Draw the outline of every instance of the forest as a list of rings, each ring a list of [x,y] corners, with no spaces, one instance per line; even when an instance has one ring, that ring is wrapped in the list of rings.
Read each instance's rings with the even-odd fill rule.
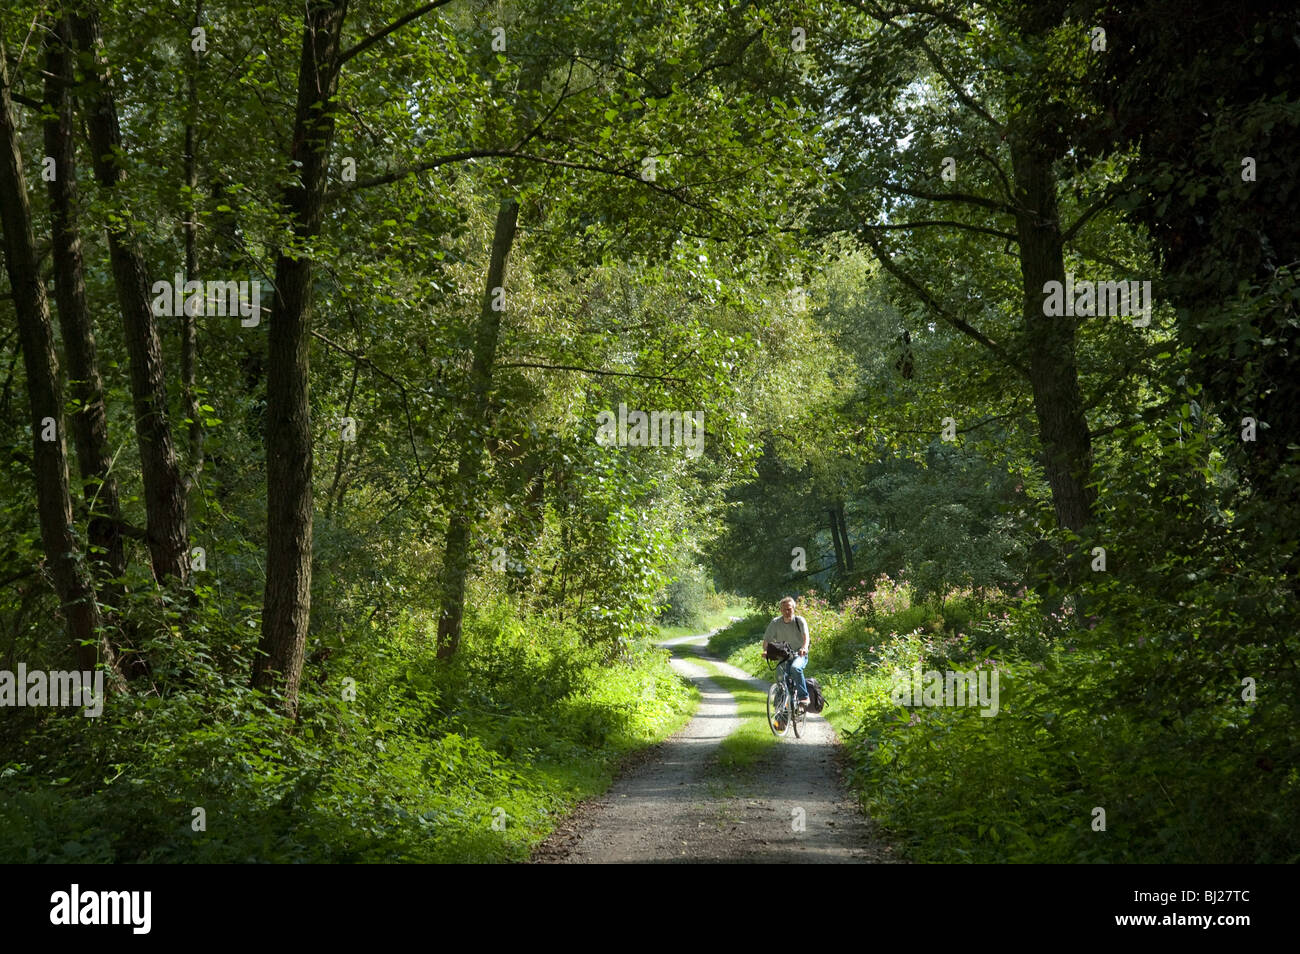
[[[849,800],[895,859],[923,863],[1297,863],[1300,847],[1300,11],[1264,0],[432,0],[6,0],[0,23],[0,861],[34,863],[527,862],[643,756],[685,731],[710,694],[678,662],[699,658],[750,717],[743,675],[770,681],[758,648],[783,596],[797,599]],[[757,788],[795,751],[756,715],[716,756]],[[962,705],[918,685],[925,672],[992,677],[993,706]],[[694,652],[662,643],[709,632]]]

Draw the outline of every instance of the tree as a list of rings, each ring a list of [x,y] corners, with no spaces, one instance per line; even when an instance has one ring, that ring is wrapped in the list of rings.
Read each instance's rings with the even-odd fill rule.
[[[267,563],[260,652],[252,670],[255,687],[281,686],[287,714],[296,714],[304,646],[310,616],[313,512],[313,447],[310,417],[310,375],[312,259],[298,243],[307,243],[319,231],[324,205],[336,105],[335,98],[344,55],[340,43],[347,1],[308,6],[305,15],[290,164],[296,175],[286,189],[283,202],[291,223],[295,245],[282,248],[276,258],[274,303],[269,332],[267,412]]]
[[[466,579],[469,569],[469,543],[478,504],[478,492],[484,447],[484,433],[491,427],[489,395],[506,298],[506,270],[508,257],[515,238],[519,209],[518,202],[512,198],[501,201],[497,214],[479,322],[475,338],[470,379],[472,405],[467,416],[467,425],[459,440],[460,451],[454,485],[462,496],[453,505],[446,537],[440,586],[440,612],[438,626],[438,657],[447,658],[456,652],[461,635]]]
[[[1041,457],[1059,527],[1079,532],[1091,521],[1095,494],[1091,476],[1093,451],[1077,357],[1080,319],[1043,313],[1046,282],[1065,282],[1065,251],[1114,199],[1105,184],[1068,220],[1061,199],[1069,149],[1079,137],[1087,115],[1072,76],[1088,53],[1086,38],[1057,12],[1014,5],[990,9],[866,0],[838,13],[825,35],[821,80],[830,84],[824,105],[847,201],[829,203],[821,220],[858,235],[909,296],[923,304],[928,314],[979,344],[1004,370],[1029,387],[1037,420]],[[1013,249],[1019,289],[1013,300],[1004,278],[971,284],[990,300],[963,300],[945,293],[946,275],[921,276],[920,263],[951,258],[958,248],[996,262]],[[956,257],[958,268],[988,275],[990,263]],[[1002,326],[996,316],[1003,307],[1016,309],[1017,323]],[[910,246],[900,255],[892,236],[902,233]],[[960,164],[959,185],[944,176]]]
[[[153,314],[147,267],[128,216],[113,216],[108,227],[110,258],[129,356],[136,432],[141,460],[147,520],[147,534],[154,575],[159,582],[171,577],[185,584],[189,577],[190,563],[186,490],[175,451],[171,427],[161,344]],[[86,121],[96,175],[103,190],[119,193],[126,176],[117,107],[110,69],[105,57],[97,8],[90,4],[71,19],[78,50],[94,65],[87,84],[91,91],[86,106]]]
[[[1176,306],[1178,341],[1188,350],[1192,374],[1226,427],[1216,444],[1245,478],[1244,493],[1257,493],[1269,512],[1263,521],[1289,522],[1276,509],[1294,501],[1294,478],[1300,465],[1300,419],[1294,412],[1300,400],[1300,320],[1296,305],[1296,270],[1300,257],[1300,222],[1294,212],[1300,201],[1300,72],[1295,50],[1300,24],[1292,5],[1250,1],[1230,9],[1193,0],[1082,3],[1081,15],[1091,17],[1105,30],[1109,45],[1089,88],[1104,110],[1086,144],[1093,155],[1128,157],[1122,206],[1131,220],[1148,230],[1159,255],[1164,292]],[[1257,440],[1240,439],[1248,417],[1258,429]],[[1215,107],[1206,109],[1207,90],[1213,90]]]
[[[54,175],[48,180],[54,277],[54,293],[69,370],[72,393],[78,409],[70,419],[87,507],[90,511],[88,538],[92,565],[97,566],[99,578],[119,579],[127,572],[117,480],[111,472],[112,456],[109,444],[104,393],[99,367],[94,330],[86,294],[81,240],[77,220],[77,186],[72,99],[70,94],[73,78],[69,23],[63,19],[52,27],[46,41],[45,98],[47,113],[44,129],[46,155],[54,161]]]
[[[100,632],[101,618],[81,544],[74,532],[65,443],[64,405],[53,332],[45,289],[39,270],[11,93],[5,45],[0,37],[0,222],[3,226],[5,261],[17,313],[30,405],[34,477],[41,534],[54,586],[64,614],[68,637],[84,670],[94,669],[101,651],[111,668],[113,657]]]

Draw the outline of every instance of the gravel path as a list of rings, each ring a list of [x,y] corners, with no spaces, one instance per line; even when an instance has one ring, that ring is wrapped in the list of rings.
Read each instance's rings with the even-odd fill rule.
[[[819,716],[809,714],[804,738],[779,738],[754,765],[738,768],[721,765],[717,759],[719,743],[740,724],[735,698],[710,678],[705,668],[674,654],[672,667],[695,684],[703,697],[697,713],[683,729],[654,749],[620,778],[605,795],[580,805],[532,855],[535,863],[751,862],[861,863],[894,861],[893,850],[874,830],[842,783],[839,746],[831,726]],[[724,675],[747,681],[765,693],[768,683],[706,655]],[[663,646],[691,645],[691,654],[702,654],[707,635],[670,640]]]

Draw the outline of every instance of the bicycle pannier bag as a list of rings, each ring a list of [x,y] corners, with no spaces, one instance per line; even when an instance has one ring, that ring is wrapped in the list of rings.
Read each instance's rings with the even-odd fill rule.
[[[806,710],[814,714],[822,712],[826,704],[825,698],[819,683],[813,678],[809,677],[805,680],[807,685],[809,697],[809,703]]]

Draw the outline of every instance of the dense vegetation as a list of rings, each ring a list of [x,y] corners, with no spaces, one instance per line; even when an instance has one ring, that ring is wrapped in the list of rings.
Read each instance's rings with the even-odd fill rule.
[[[1300,17],[1282,5],[1162,0],[988,3],[854,0],[649,4],[623,0],[259,3],[248,0],[17,0],[0,11],[0,209],[8,290],[0,305],[0,671],[96,669],[108,690],[101,716],[45,706],[0,707],[0,858],[97,861],[520,860],[576,799],[604,788],[623,756],[682,725],[694,697],[650,644],[660,630],[702,631],[739,612],[731,593],[762,609],[714,640],[737,664],[755,668],[756,633],[784,593],[798,593],[863,801],[920,860],[1289,861],[1299,860],[1300,438],[1296,430]],[[891,700],[893,681],[914,666],[999,673],[999,714]],[[1050,283],[1089,289],[1065,311],[1046,304]]]
[[[825,714],[846,744],[851,783],[869,814],[900,839],[909,857],[921,861],[997,863],[1296,862],[1299,814],[1294,777],[1281,780],[1255,755],[1269,728],[1285,738],[1290,726],[1263,727],[1243,715],[1240,700],[1206,695],[1183,718],[1158,714],[1167,702],[1142,698],[1130,688],[1176,655],[1137,636],[1118,659],[1105,635],[1077,627],[1069,612],[1047,617],[1036,599],[990,605],[977,593],[953,591],[944,605],[914,601],[915,587],[883,577],[835,607],[813,595],[801,605],[815,636],[811,668],[831,701]],[[915,670],[998,673],[996,713],[986,718],[978,706],[900,705],[896,694]],[[711,638],[710,649],[759,677],[772,674],[759,657],[759,638],[770,616],[756,615]],[[1094,826],[1096,808],[1104,808],[1105,831]]]
[[[16,720],[6,746],[12,754],[0,816],[0,855],[11,861],[104,862],[409,862],[521,860],[573,802],[603,790],[612,779],[623,754],[658,740],[682,725],[694,704],[694,693],[670,672],[662,653],[641,651],[618,666],[608,666],[581,630],[537,617],[520,619],[505,605],[478,613],[465,635],[464,652],[446,665],[427,652],[428,628],[415,623],[372,630],[356,652],[340,651],[336,665],[359,685],[355,698],[318,689],[304,697],[298,720],[290,729],[262,697],[208,658],[202,645],[172,637],[170,649],[154,653],[187,674],[186,685],[155,694],[134,693],[114,702],[100,719]]]

